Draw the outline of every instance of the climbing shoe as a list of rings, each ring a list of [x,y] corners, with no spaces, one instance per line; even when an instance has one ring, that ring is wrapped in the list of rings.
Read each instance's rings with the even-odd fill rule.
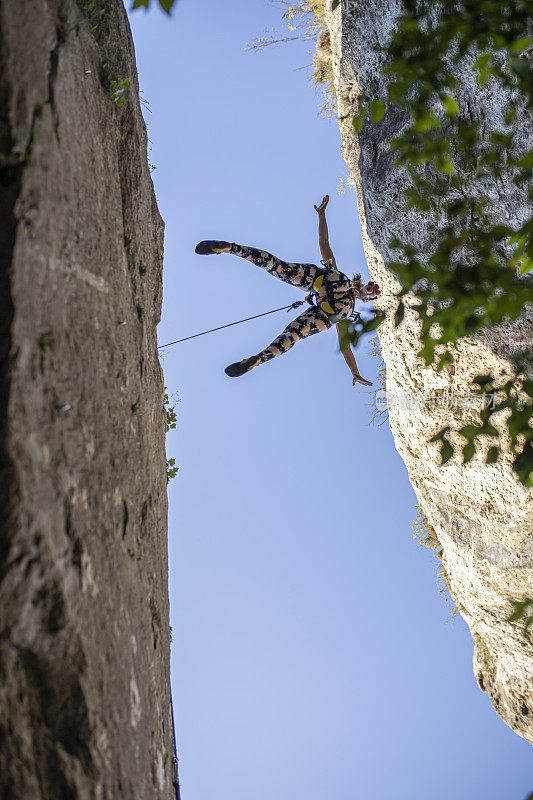
[[[208,240],[200,242],[196,247],[194,251],[198,254],[204,255],[213,254],[217,254],[231,251],[231,244],[223,241],[212,241]]]
[[[231,377],[237,377],[242,375],[246,372],[250,370],[255,366],[260,363],[258,356],[253,356],[231,365],[226,368],[225,371],[226,374]]]

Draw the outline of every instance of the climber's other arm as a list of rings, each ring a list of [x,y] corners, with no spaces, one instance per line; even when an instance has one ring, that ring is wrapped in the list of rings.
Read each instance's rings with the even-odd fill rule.
[[[366,386],[372,386],[372,383],[361,376],[358,369],[350,344],[347,342],[343,349],[342,342],[342,337],[341,328],[337,323],[337,332],[342,354],[353,376],[353,385],[355,386],[356,382],[360,383]]]

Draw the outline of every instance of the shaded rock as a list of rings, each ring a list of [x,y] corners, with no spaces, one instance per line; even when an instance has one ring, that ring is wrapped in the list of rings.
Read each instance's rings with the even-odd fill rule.
[[[146,133],[139,106],[134,51],[126,13],[120,0],[20,0],[0,3],[0,434],[1,440],[0,613],[0,798],[169,798],[171,786],[172,735],[170,717],[164,422],[161,372],[157,356],[156,327],[160,315],[163,226],[155,201],[146,155]],[[121,107],[109,97],[113,73],[119,82],[129,81]]]

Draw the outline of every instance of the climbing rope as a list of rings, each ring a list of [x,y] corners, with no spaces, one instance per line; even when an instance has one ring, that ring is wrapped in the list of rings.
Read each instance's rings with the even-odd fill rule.
[[[192,339],[213,332],[258,318],[284,310],[288,310],[295,309],[302,305],[305,301],[297,301],[289,305],[278,308],[271,311],[260,314],[224,325],[174,341],[158,347],[158,351],[166,347]]]

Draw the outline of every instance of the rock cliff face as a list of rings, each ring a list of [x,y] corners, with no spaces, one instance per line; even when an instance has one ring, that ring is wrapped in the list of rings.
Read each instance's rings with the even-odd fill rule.
[[[446,424],[456,428],[476,420],[476,409],[466,398],[474,375],[491,371],[498,375],[513,374],[508,355],[531,344],[533,333],[533,315],[530,310],[515,324],[503,325],[476,338],[459,342],[455,366],[439,373],[416,357],[420,346],[417,321],[410,311],[397,329],[390,314],[380,330],[381,349],[386,365],[386,392],[399,399],[389,409],[390,423],[397,449],[405,463],[418,500],[442,547],[442,562],[452,596],[472,632],[474,643],[474,671],[481,689],[487,692],[497,713],[515,731],[533,743],[533,648],[524,636],[521,626],[506,621],[512,609],[508,600],[533,597],[533,499],[512,474],[508,452],[494,465],[485,465],[483,453],[478,453],[468,465],[462,465],[460,452],[442,467],[436,445],[428,445],[428,439]],[[340,3],[336,10],[327,10],[343,152],[356,186],[366,256],[372,278],[382,285],[381,308],[393,309],[397,280],[383,264],[393,257],[388,243],[395,236],[421,246],[430,236],[424,216],[403,206],[402,190],[408,175],[394,165],[385,141],[399,132],[404,120],[398,110],[390,106],[382,122],[376,126],[367,121],[358,136],[351,125],[359,97],[385,99],[383,57],[377,46],[386,44],[402,6],[398,0],[362,0]],[[502,91],[490,84],[481,90],[470,71],[456,73],[459,107],[475,110],[490,126],[501,117],[506,98]],[[483,187],[491,200],[494,219],[513,223],[531,213],[526,197],[511,182]],[[531,120],[524,117],[517,121],[516,138],[531,147]],[[449,395],[462,398],[457,402],[442,402]],[[454,444],[463,441],[458,434]]]
[[[139,106],[134,51],[126,14],[121,0],[2,0],[0,7],[0,325],[1,337],[0,410],[2,515],[0,525],[0,797],[12,800],[27,798],[170,798],[172,735],[170,716],[164,426],[161,373],[157,356],[155,327],[160,315],[163,226],[157,210],[146,157],[146,133]],[[119,89],[130,79],[121,107],[109,96],[113,72]]]

